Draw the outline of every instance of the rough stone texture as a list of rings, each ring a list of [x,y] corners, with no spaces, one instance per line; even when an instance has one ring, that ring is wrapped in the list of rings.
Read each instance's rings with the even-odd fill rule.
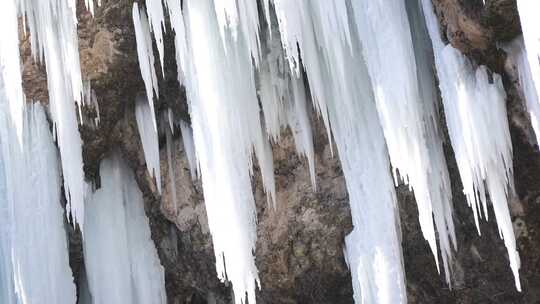
[[[514,150],[514,169],[516,181],[516,194],[511,204],[515,230],[521,255],[523,293],[516,293],[503,242],[499,238],[494,220],[481,224],[482,237],[477,235],[471,213],[462,194],[459,177],[450,146],[445,146],[453,186],[456,230],[459,242],[454,265],[453,290],[449,289],[442,276],[437,273],[432,255],[420,231],[414,197],[404,185],[398,188],[403,237],[403,247],[409,303],[540,303],[540,155],[523,104],[513,67],[496,45],[509,41],[521,33],[514,0],[488,0],[484,8],[479,0],[433,0],[445,35],[450,43],[481,64],[502,75],[508,94],[508,113]],[[176,179],[177,207],[172,200],[166,153],[164,132],[160,132],[161,162],[163,195],[158,195],[154,182],[147,171],[134,117],[134,100],[137,94],[144,94],[144,87],[139,73],[131,14],[132,0],[105,1],[93,17],[80,6],[79,19],[80,54],[83,74],[97,94],[101,120],[99,125],[87,124],[79,127],[84,143],[83,150],[86,176],[99,187],[98,173],[99,161],[114,151],[121,152],[135,172],[138,183],[144,195],[153,237],[166,272],[166,285],[169,303],[231,303],[230,287],[218,281],[215,272],[215,259],[207,223],[201,184],[191,179],[179,131],[174,132],[174,163]],[[352,229],[345,183],[337,157],[332,155],[320,120],[312,117],[315,133],[317,190],[312,189],[306,162],[295,154],[291,136],[286,130],[281,140],[274,144],[277,206],[267,204],[257,172],[253,181],[259,222],[256,261],[260,273],[262,289],[258,294],[258,303],[353,303],[350,276],[342,252],[344,236]],[[178,116],[188,121],[185,94],[176,82],[176,68],[173,56],[172,33],[166,33],[165,76],[158,73],[161,94],[156,109],[158,119],[168,107]],[[22,46],[24,61],[24,86],[28,99],[47,101],[45,69],[33,63],[26,39]],[[71,231],[71,263],[77,279],[82,271],[80,236]],[[96,116],[97,110],[88,105],[83,112],[85,121]]]

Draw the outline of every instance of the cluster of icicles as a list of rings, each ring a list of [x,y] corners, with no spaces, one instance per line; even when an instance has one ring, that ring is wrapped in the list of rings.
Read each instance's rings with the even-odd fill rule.
[[[253,254],[256,240],[256,212],[251,184],[255,158],[271,205],[276,203],[271,142],[279,141],[282,129],[291,128],[298,153],[306,157],[315,191],[316,181],[310,110],[323,120],[330,141],[335,141],[347,184],[354,229],[346,239],[346,257],[352,273],[355,303],[406,303],[395,185],[405,182],[415,194],[421,228],[440,271],[440,260],[450,285],[453,252],[458,248],[453,224],[451,188],[442,143],[435,76],[438,80],[447,127],[464,189],[478,228],[480,217],[487,220],[489,197],[519,290],[519,260],[507,201],[513,190],[512,153],[505,104],[506,95],[500,77],[471,62],[457,50],[443,42],[430,0],[146,0],[146,10],[134,3],[133,16],[141,72],[147,95],[136,100],[136,116],[147,165],[161,192],[158,143],[154,104],[159,89],[152,40],[155,40],[163,74],[165,18],[168,14],[175,39],[178,80],[186,89],[192,125],[180,124],[193,178],[201,178],[215,253],[218,278],[232,282],[236,303],[255,303],[255,289],[261,288]],[[69,265],[61,199],[61,175],[66,195],[68,217],[82,230],[86,270],[80,279],[79,303],[165,303],[164,279],[143,208],[142,195],[130,171],[117,155],[101,162],[101,188],[93,191],[84,180],[81,140],[77,125],[77,109],[96,98],[82,80],[79,62],[75,0],[5,0],[0,13],[0,303],[75,303],[77,297]],[[518,0],[524,36],[505,48],[516,64],[533,126],[540,139],[540,25],[535,15],[540,7],[536,0]],[[47,65],[49,108],[54,133],[50,132],[43,106],[26,104],[22,88],[18,30],[22,20],[23,29],[29,30],[34,59]],[[174,186],[174,172],[171,165],[171,129],[166,129],[170,179]],[[86,0],[87,9],[94,11],[94,0]],[[166,119],[172,125],[175,120],[170,110]]]

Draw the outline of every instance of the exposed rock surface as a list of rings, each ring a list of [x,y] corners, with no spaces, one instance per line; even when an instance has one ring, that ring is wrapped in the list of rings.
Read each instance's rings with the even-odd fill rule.
[[[452,291],[437,272],[431,253],[420,231],[414,197],[405,186],[398,188],[409,303],[540,303],[540,157],[522,101],[513,68],[497,45],[514,39],[520,32],[515,0],[487,0],[485,8],[480,0],[433,0],[444,32],[450,43],[478,62],[503,75],[508,95],[508,113],[514,150],[514,168],[517,195],[512,199],[512,214],[522,262],[521,272],[523,293],[516,292],[505,249],[492,216],[490,223],[482,223],[482,237],[478,236],[471,213],[462,194],[459,177],[450,146],[445,146],[452,180],[458,248],[454,269]],[[166,273],[166,281],[169,303],[231,303],[230,287],[219,282],[215,274],[214,255],[206,218],[201,184],[191,179],[179,131],[174,133],[174,163],[176,179],[177,207],[172,199],[165,146],[164,132],[160,132],[161,164],[163,195],[159,195],[147,171],[134,117],[134,101],[137,94],[144,94],[144,86],[139,72],[131,14],[132,0],[105,1],[93,17],[80,6],[79,31],[82,72],[96,93],[99,105],[100,121],[98,125],[84,124],[80,129],[84,144],[85,175],[99,186],[98,174],[99,161],[114,150],[120,150],[136,174],[138,183],[144,194],[153,237]],[[258,294],[259,303],[352,303],[352,288],[342,249],[344,236],[352,229],[346,187],[337,156],[331,156],[329,144],[319,120],[312,116],[315,137],[317,189],[312,188],[306,161],[295,154],[291,136],[285,131],[281,141],[274,145],[277,204],[275,208],[268,204],[259,179],[254,179],[258,218],[258,235],[256,262],[260,273],[262,289]],[[165,77],[160,78],[160,94],[155,115],[162,115],[165,109],[172,108],[175,114],[188,120],[184,93],[177,83],[171,32],[166,33]],[[35,65],[28,50],[28,42],[23,42],[25,92],[29,99],[47,101],[45,68]],[[71,233],[71,263],[76,275],[82,271],[80,241],[75,233]],[[97,109],[90,105],[84,109],[85,119],[97,117]]]

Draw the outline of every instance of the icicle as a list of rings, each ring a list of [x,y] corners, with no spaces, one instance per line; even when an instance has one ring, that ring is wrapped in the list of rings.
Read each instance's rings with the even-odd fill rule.
[[[266,21],[269,31],[270,37],[272,34],[272,28],[271,15],[270,4],[270,0],[262,0],[265,14]]]
[[[95,122],[94,120],[94,122],[96,126],[99,125],[100,121],[100,115],[99,102],[98,104],[97,99],[94,92],[93,94],[92,101],[94,108],[96,112]]]
[[[537,137],[537,142],[540,144],[540,113],[540,106],[539,102],[540,92],[540,22],[538,18],[538,12],[540,12],[540,2],[536,0],[517,0],[517,6],[520,17],[523,33],[523,37],[526,53],[522,55],[524,58],[520,60],[519,67],[520,78],[527,101],[527,106],[530,113],[532,124]],[[529,65],[528,70],[523,64],[526,59]]]
[[[320,46],[316,38],[315,25],[311,24],[310,5],[313,4],[319,5],[319,0],[312,2],[303,0],[299,1],[283,0],[273,0],[279,26],[282,44],[288,61],[291,72],[297,78],[301,76],[300,56],[302,56],[302,61],[309,79],[311,94],[315,108],[318,114],[322,116],[326,128],[328,132],[328,137],[331,142],[332,135],[328,115],[325,87],[324,69],[317,52]],[[339,25],[339,33],[344,33],[345,36],[350,37],[348,27],[342,28],[344,20],[335,21],[334,25]],[[334,4],[338,7],[342,7],[343,4],[341,0],[336,3],[331,3],[328,13],[335,12],[333,8]],[[327,43],[321,36],[321,43]]]
[[[186,155],[190,169],[191,176],[194,181],[199,175],[199,168],[196,154],[195,150],[195,146],[193,136],[193,131],[189,125],[185,121],[180,121],[180,127],[182,136],[184,151]]]
[[[138,8],[138,5],[135,1],[133,8],[133,18],[137,44],[137,51],[140,70],[144,81],[148,104],[152,113],[154,113],[154,97],[158,96],[158,85],[157,78],[154,67],[154,56],[148,18],[144,12]],[[152,120],[154,129],[157,133],[157,125],[155,117],[152,115]]]
[[[352,33],[348,23],[349,17],[346,1],[314,1],[274,0],[279,26],[293,75],[300,76],[299,58],[301,54],[313,98],[316,106],[323,115],[328,114],[327,126],[331,126],[338,149],[348,189],[354,230],[346,239],[347,257],[353,278],[353,285],[356,303],[405,303],[406,301],[396,205],[395,191],[390,173],[383,133],[377,116],[373,93],[366,67],[361,56],[361,44]]]
[[[10,111],[20,144],[22,144],[22,131],[23,112],[25,99],[22,87],[21,68],[19,49],[18,28],[18,22],[17,9],[15,0],[6,0],[3,4],[0,10],[0,69],[1,77],[5,83],[5,88]]]
[[[89,10],[93,17],[94,13],[94,1],[92,0],[85,0],[85,5],[88,10]]]
[[[174,140],[172,137],[171,131],[165,127],[166,139],[167,158],[168,168],[168,172],[170,184],[170,188],[173,205],[175,212],[178,206],[177,201],[176,183],[175,162],[174,162],[175,158],[173,154]]]
[[[266,55],[258,71],[258,77],[259,81],[258,86],[258,95],[261,102],[262,108],[264,115],[264,122],[266,130],[271,139],[275,141],[279,140],[282,128],[286,126],[287,122],[287,114],[285,111],[285,102],[289,103],[288,97],[288,80],[286,75],[280,75],[280,73],[276,67],[280,64],[279,57],[274,57],[274,51]]]
[[[54,125],[61,157],[65,191],[68,204],[67,208],[70,212],[73,219],[73,224],[78,223],[82,230],[84,217],[84,177],[82,155],[82,144],[77,121],[76,109],[73,100],[75,100],[79,108],[79,114],[82,104],[82,91],[83,87],[80,68],[77,35],[76,1],[54,0],[21,0],[20,5],[24,8],[34,56],[40,59],[44,58],[47,72],[49,99],[49,107]]]
[[[160,167],[158,132],[152,126],[155,116],[153,110],[148,105],[147,101],[141,96],[137,96],[135,103],[135,114],[139,133],[143,149],[148,170],[151,176],[155,178],[156,185],[159,193],[161,193],[161,178]]]
[[[146,9],[148,17],[148,24],[149,24],[155,39],[158,50],[162,71],[163,76],[164,74],[164,49],[163,32],[165,20],[164,17],[164,12],[162,0],[146,0]],[[150,44],[148,44],[148,53],[153,53],[152,44],[150,39]],[[152,64],[151,69],[155,68]]]
[[[433,50],[425,22],[424,14],[419,1],[406,1],[410,22],[417,67],[418,82],[420,97],[420,105],[424,123],[426,143],[429,154],[428,179],[428,186],[435,225],[437,229],[446,280],[451,287],[450,273],[451,274],[450,264],[452,257],[451,246],[457,251],[457,243],[452,215],[453,211],[451,185],[442,143],[443,136],[440,127],[438,100],[435,78],[436,73],[434,65]]]
[[[247,292],[248,303],[255,303],[255,288],[258,277],[253,255],[256,237],[255,224],[255,208],[253,194],[251,189],[252,151],[255,151],[262,173],[265,191],[274,198],[273,169],[271,150],[260,121],[260,111],[257,100],[251,54],[250,41],[245,33],[234,36],[234,30],[229,27],[223,29],[219,24],[213,0],[189,0],[184,2],[187,39],[189,43],[189,55],[183,53],[184,59],[189,58],[182,67],[186,74],[186,88],[188,97],[196,151],[200,168],[210,229],[213,238],[218,276],[223,280],[227,279],[232,282],[236,303],[242,303]],[[254,25],[254,19],[248,19],[249,24]],[[243,22],[241,11],[238,19]]]
[[[487,194],[490,197],[501,236],[507,248],[511,267],[514,274],[517,289],[521,290],[519,275],[520,262],[507,200],[509,192],[513,191],[512,152],[505,102],[506,96],[500,76],[494,73],[490,79],[486,68],[482,66],[475,70],[468,59],[450,45],[445,46],[439,32],[438,23],[430,0],[422,0],[427,25],[434,46],[435,59],[448,129],[467,200],[473,210],[478,230],[479,211],[482,209],[487,220]]]
[[[96,128],[99,124],[100,120],[100,116],[99,105],[95,91],[91,88],[91,84],[90,81],[87,81],[83,83],[84,92],[83,97],[84,95],[83,101],[84,105],[93,107],[94,111],[96,112],[96,116],[93,121],[93,124]],[[81,124],[85,123],[82,121],[83,117],[80,117],[81,121]]]
[[[0,302],[32,304],[45,303],[74,304],[76,300],[76,292],[69,261],[63,210],[61,204],[59,161],[58,154],[51,135],[43,107],[39,105],[31,105],[27,107],[23,122],[24,128],[22,146],[18,144],[18,138],[10,116],[3,86],[3,80],[0,75],[0,288]]]
[[[405,3],[409,1],[373,0],[373,1],[353,1],[357,29],[364,46],[363,51],[374,88],[378,111],[388,147],[391,161],[394,168],[394,179],[398,182],[398,174],[413,189],[418,206],[419,220],[424,237],[428,242],[439,271],[438,249],[433,217],[435,218],[442,247],[442,254],[447,282],[450,278],[448,260],[452,255],[449,237],[454,235],[451,212],[444,212],[451,207],[451,188],[442,147],[442,141],[435,129],[433,121],[435,117],[434,106],[437,97],[433,92],[434,83],[430,71],[417,70],[417,63],[427,65],[425,50],[419,49],[431,46],[421,45],[416,40],[417,54],[413,45],[412,29],[416,39],[423,39],[418,35],[427,35],[424,28],[411,28],[408,19]]]
[[[291,128],[295,140],[296,150],[307,158],[313,188],[316,190],[316,185],[315,164],[314,160],[315,156],[313,142],[313,138],[309,116],[306,102],[307,98],[305,90],[305,85],[302,78],[295,78],[291,80],[292,84],[292,90],[293,108],[287,111],[288,115],[289,125]]]
[[[115,155],[110,159],[106,159],[101,162],[100,169],[101,183],[102,187],[92,194],[87,204],[85,227],[86,232],[83,244],[85,263],[89,288],[94,304],[119,303],[147,303],[166,304],[166,298],[164,276],[164,270],[160,263],[155,246],[151,238],[149,224],[144,209],[143,197],[130,170],[119,157]]]
[[[167,117],[166,119],[167,121],[172,135],[174,135],[174,123],[173,112],[171,108],[168,108],[167,111]]]
[[[88,10],[89,10],[92,15],[93,17],[94,15],[95,9],[95,5],[94,0],[85,0],[85,5]],[[97,0],[97,6],[101,6],[101,0]]]

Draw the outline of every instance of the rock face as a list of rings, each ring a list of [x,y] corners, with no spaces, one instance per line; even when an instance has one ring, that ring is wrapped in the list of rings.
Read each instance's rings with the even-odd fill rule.
[[[513,68],[497,45],[509,41],[521,33],[515,0],[487,0],[485,8],[480,0],[433,0],[444,34],[450,43],[477,62],[502,75],[508,95],[508,110],[514,153],[514,171],[517,187],[511,206],[514,225],[522,262],[521,273],[523,293],[516,292],[505,249],[493,219],[481,225],[482,237],[478,236],[471,213],[462,194],[459,176],[450,145],[446,145],[446,154],[452,180],[458,250],[455,255],[452,290],[437,272],[433,258],[419,228],[414,196],[403,186],[398,188],[398,194],[403,237],[403,248],[409,303],[540,303],[540,154],[534,140]],[[231,303],[230,287],[218,281],[215,271],[215,260],[208,228],[200,181],[192,181],[179,129],[174,132],[173,162],[176,180],[177,205],[172,198],[172,185],[169,176],[164,132],[160,132],[161,169],[163,194],[158,195],[154,182],[147,172],[134,114],[134,101],[137,94],[144,94],[144,86],[139,72],[131,14],[132,0],[105,1],[93,17],[80,6],[79,15],[80,25],[79,32],[82,72],[96,94],[99,108],[91,105],[84,108],[83,114],[85,121],[100,116],[99,124],[84,124],[80,129],[84,144],[83,150],[86,176],[97,184],[99,161],[115,150],[120,151],[136,173],[137,181],[144,195],[153,237],[166,273],[166,285],[169,303]],[[317,189],[312,188],[306,161],[295,154],[291,134],[285,131],[280,141],[273,146],[277,192],[277,206],[268,204],[257,174],[253,182],[257,207],[258,223],[256,261],[260,274],[262,289],[258,294],[258,303],[353,303],[351,281],[343,253],[343,239],[352,229],[346,186],[337,156],[333,156],[323,127],[317,117],[312,117],[316,154]],[[160,96],[155,109],[158,118],[169,108],[179,117],[189,121],[184,91],[177,84],[171,31],[165,37],[165,76],[159,74]],[[25,91],[29,99],[47,101],[45,70],[31,61],[27,42],[23,42]],[[82,271],[80,237],[74,231],[71,235],[71,263],[76,277]]]

